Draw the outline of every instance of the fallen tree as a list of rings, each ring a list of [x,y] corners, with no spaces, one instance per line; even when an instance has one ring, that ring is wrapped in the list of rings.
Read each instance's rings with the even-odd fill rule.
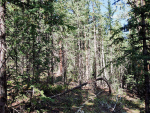
[[[105,81],[109,88],[109,92],[111,95],[111,87],[107,80],[103,78],[98,78],[95,80],[89,80],[89,81],[75,87],[71,89],[65,91],[56,95],[49,97],[51,98],[55,98],[65,94],[74,90],[79,89],[84,86],[88,84],[93,83],[97,81],[101,80]]]

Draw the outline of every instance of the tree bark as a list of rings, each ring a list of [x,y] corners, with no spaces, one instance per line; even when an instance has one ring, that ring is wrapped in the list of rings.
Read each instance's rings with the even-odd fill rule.
[[[103,37],[102,39],[102,62],[103,66],[102,66],[104,69],[104,78],[107,78],[106,75],[105,63],[105,59],[104,50]]]
[[[0,7],[0,112],[2,113],[6,113],[7,99],[7,90],[6,75],[6,58],[5,60],[6,53],[6,49],[5,34],[5,21],[4,19],[6,7],[5,9],[5,3],[3,2],[4,3],[0,3],[1,4],[2,4]]]
[[[147,59],[148,55],[147,44],[146,39],[147,41],[146,34],[146,26],[145,28],[146,24],[145,19],[146,18],[145,13],[145,11],[141,10],[141,29],[139,29],[139,34],[143,39],[143,60],[144,70],[145,84],[144,82],[145,86],[145,113],[150,113],[149,104],[150,104],[149,102],[150,98],[150,94],[149,90],[150,88],[149,83],[150,85],[149,81],[149,77],[148,70],[149,72],[148,65],[148,57]],[[145,0],[136,0],[136,7],[141,7],[141,8],[145,6],[146,3]]]
[[[94,68],[93,66],[94,70],[93,69],[94,73],[93,71],[94,77],[94,79],[96,79],[97,71],[97,62],[96,64],[97,58],[97,46],[96,33],[96,26],[95,17],[93,15],[94,28]],[[94,3],[92,2],[93,13],[95,14],[94,7]]]
[[[150,105],[149,101],[150,97],[149,92],[149,87],[150,89],[149,85],[149,81],[148,66],[148,60],[147,62],[148,53],[147,48],[146,37],[145,22],[145,16],[143,11],[141,15],[142,20],[142,24],[141,35],[143,38],[143,52],[144,60],[143,58],[144,62],[144,70],[145,84],[145,113],[149,113],[150,112],[149,109],[149,103]],[[143,0],[142,0],[143,2],[142,3],[145,1]],[[142,6],[144,5],[143,3]]]
[[[77,51],[77,58],[76,56],[77,60],[77,68],[78,72],[77,70],[78,74],[77,72],[78,76],[78,83],[81,84],[82,83],[81,70],[81,46],[80,33],[80,23],[79,18],[80,16],[77,12],[77,25],[78,31],[77,38],[78,36],[77,44],[78,48],[77,46],[78,51],[77,49],[78,53]],[[79,13],[79,6],[77,6],[77,10]]]
[[[62,45],[62,41],[60,40],[59,44],[60,48],[59,53],[60,62],[59,63],[59,70],[58,75],[59,73],[62,77],[63,69],[63,54]]]
[[[86,59],[86,69],[85,72],[86,70],[85,74],[85,78],[84,76],[85,81],[88,81],[90,77],[89,76],[89,40],[87,40],[86,32],[84,32],[84,36],[86,41],[85,45],[86,57],[85,55]],[[85,31],[85,27],[84,25],[84,29]]]

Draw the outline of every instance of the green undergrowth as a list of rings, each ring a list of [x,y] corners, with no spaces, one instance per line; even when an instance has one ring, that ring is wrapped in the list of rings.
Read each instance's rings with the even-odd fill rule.
[[[50,96],[55,95],[59,93],[60,93],[65,90],[66,87],[61,85],[54,85],[56,86],[49,84],[43,84],[45,85],[41,85],[39,88],[39,89],[44,91],[45,95]]]
[[[89,113],[144,113],[144,101],[143,101],[136,97],[131,97],[127,94],[125,93],[121,95],[116,93],[109,95],[106,94],[106,92],[104,92],[94,98],[93,100],[90,100],[86,103],[85,104],[83,108],[82,106],[82,112]]]
[[[36,84],[38,85],[33,85],[28,88],[29,90],[34,89],[34,94],[32,98],[28,93],[20,94],[18,94],[15,98],[15,102],[21,102],[18,106],[18,110],[20,106],[24,106],[23,112],[31,112],[36,111],[36,113],[45,112],[45,113],[52,112],[72,113],[77,113],[81,112],[88,113],[113,113],[111,112],[118,113],[142,113],[144,110],[144,102],[135,96],[136,97],[131,97],[129,94],[124,92],[123,89],[119,89],[119,88],[110,95],[105,89],[99,89],[94,93],[92,90],[88,89],[77,89],[53,99],[49,97],[61,93],[66,90],[66,86],[61,85],[41,84]],[[11,98],[8,102],[11,104]],[[24,102],[21,101],[26,101]]]

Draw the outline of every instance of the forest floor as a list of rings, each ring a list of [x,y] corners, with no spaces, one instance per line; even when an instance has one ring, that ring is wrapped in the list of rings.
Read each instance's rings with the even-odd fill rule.
[[[82,101],[81,103],[77,105],[73,105],[71,109],[70,113],[144,113],[144,105],[143,101],[140,100],[137,96],[132,94],[133,93],[128,92],[124,92],[122,95],[114,93],[110,95],[108,89],[102,89],[95,93],[94,93],[90,90],[84,92],[83,90],[82,95]],[[69,113],[69,111],[66,111],[66,113]]]
[[[112,94],[109,94],[109,90],[106,86],[106,88],[96,88],[96,90],[93,94],[93,90],[90,89],[92,88],[86,87],[82,87],[82,90],[76,90],[69,93],[65,96],[60,98],[64,98],[68,100],[66,106],[59,111],[59,113],[144,113],[144,101],[140,99],[137,95],[132,93],[127,90],[125,90],[121,89],[120,92],[118,92],[112,91]],[[77,85],[75,85],[71,87],[75,87]],[[70,107],[68,109],[68,103]],[[60,108],[62,107],[61,105]]]
[[[18,101],[16,101],[10,105],[13,107],[13,112],[15,109],[16,113],[22,113],[144,113],[144,102],[134,94],[133,94],[128,91],[124,91],[121,93],[117,93],[113,91],[112,90],[112,94],[109,94],[109,92],[108,88],[97,88],[94,94],[92,89],[88,87],[82,87],[82,89],[78,89],[71,91],[70,92],[49,101],[50,100],[41,100],[39,95],[35,93],[35,95],[32,99],[27,97]],[[48,99],[50,98],[45,98],[49,96],[50,97],[49,93],[47,93],[46,96],[44,99]],[[70,88],[74,87],[78,84],[74,83],[73,84]],[[25,106],[23,107],[21,109],[21,106]],[[31,102],[28,101],[30,100]]]

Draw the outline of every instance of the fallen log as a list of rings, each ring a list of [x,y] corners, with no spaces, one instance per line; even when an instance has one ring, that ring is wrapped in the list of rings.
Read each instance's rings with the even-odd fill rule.
[[[51,98],[55,98],[59,96],[64,95],[64,94],[74,90],[77,89],[79,89],[83,86],[88,84],[92,82],[95,82],[101,80],[105,81],[109,88],[109,92],[111,95],[111,87],[106,79],[102,78],[98,78],[95,80],[89,80],[89,81],[75,87],[71,89],[65,91],[61,93],[50,97]]]
[[[109,92],[111,95],[111,87],[107,80],[103,78],[99,78],[97,79],[96,80],[96,81],[101,80],[105,81],[109,88]]]

